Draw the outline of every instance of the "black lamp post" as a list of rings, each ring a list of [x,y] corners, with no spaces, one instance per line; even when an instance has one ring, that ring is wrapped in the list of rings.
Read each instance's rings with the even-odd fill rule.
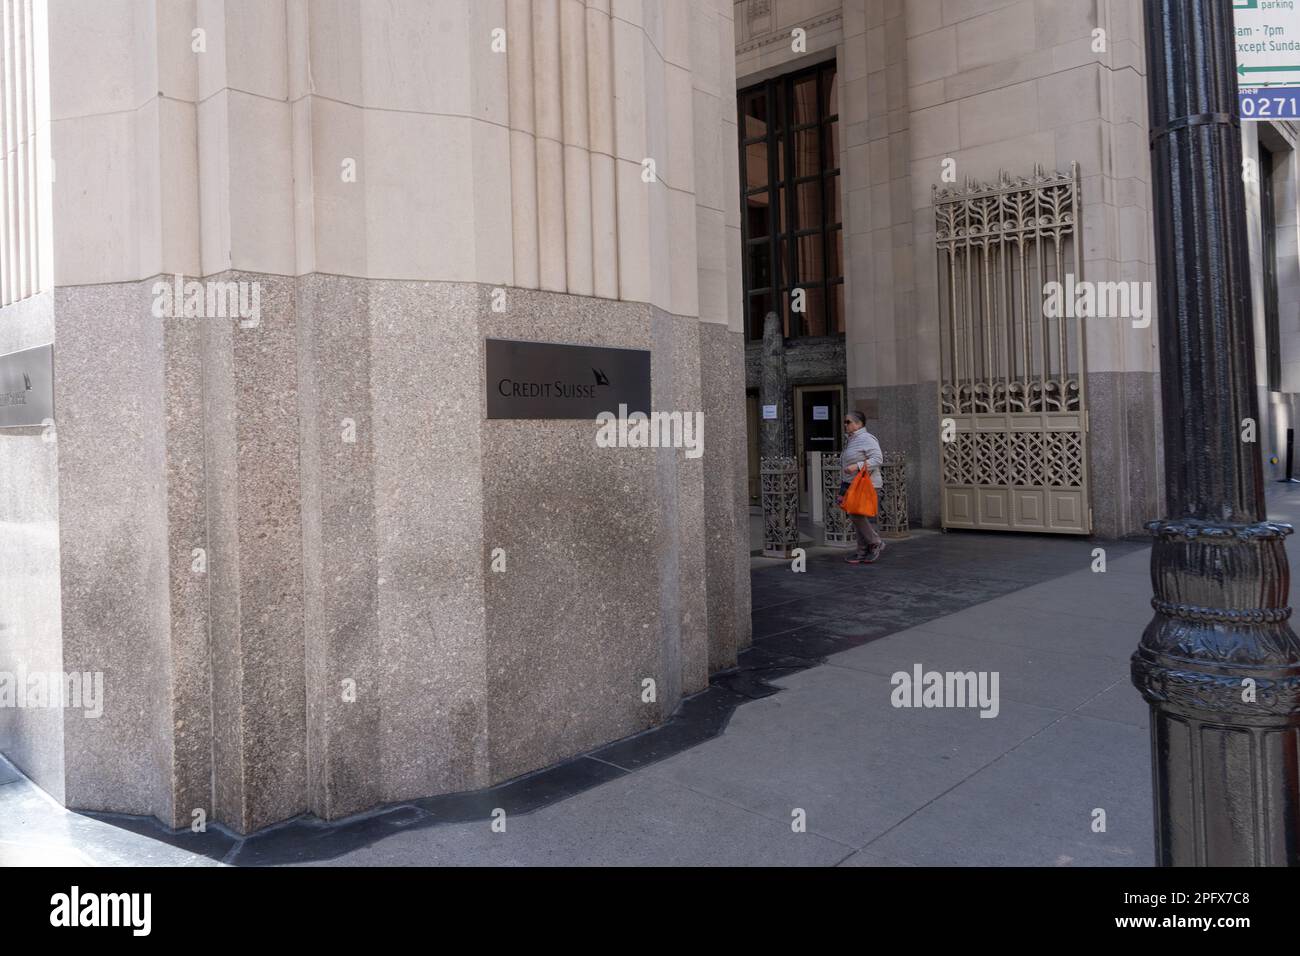
[[[1231,0],[1144,0],[1151,139],[1168,518],[1150,523],[1155,615],[1132,658],[1132,680],[1150,705],[1157,861],[1164,865],[1300,865],[1300,643],[1289,624],[1289,570],[1283,542],[1291,527],[1266,520],[1261,459],[1251,428],[1258,416],[1232,5]]]

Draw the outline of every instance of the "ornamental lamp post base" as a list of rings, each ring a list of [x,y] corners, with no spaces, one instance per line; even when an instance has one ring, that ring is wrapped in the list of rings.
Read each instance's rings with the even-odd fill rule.
[[[1300,642],[1289,626],[1288,575],[1283,541],[1293,528],[1280,523],[1232,524],[1189,520],[1152,522],[1146,526],[1155,536],[1152,563],[1155,614],[1130,662],[1133,682],[1150,705],[1157,862],[1162,865],[1300,865]]]

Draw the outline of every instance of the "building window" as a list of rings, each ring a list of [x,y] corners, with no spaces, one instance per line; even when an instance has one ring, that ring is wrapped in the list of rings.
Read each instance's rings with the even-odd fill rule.
[[[844,334],[844,306],[836,67],[833,61],[743,89],[738,95],[745,304],[748,338],[761,340],[765,315],[773,310],[782,316],[785,338]],[[803,312],[795,310],[802,298]]]

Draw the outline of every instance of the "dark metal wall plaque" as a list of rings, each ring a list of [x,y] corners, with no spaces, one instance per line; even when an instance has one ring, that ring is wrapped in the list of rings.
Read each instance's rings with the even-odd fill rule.
[[[46,345],[0,356],[0,428],[39,426],[53,419],[53,345]]]
[[[627,405],[626,412],[650,413],[651,385],[650,351],[641,350],[490,339],[486,339],[487,413],[488,419],[595,419],[600,412],[619,414],[620,405]]]

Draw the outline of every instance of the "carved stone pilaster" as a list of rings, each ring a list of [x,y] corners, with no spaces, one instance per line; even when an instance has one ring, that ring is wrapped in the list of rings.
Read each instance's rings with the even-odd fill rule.
[[[777,412],[776,419],[767,419],[760,414],[759,430],[760,455],[766,459],[787,456],[791,451],[786,423],[789,388],[784,353],[783,327],[779,316],[774,311],[765,317],[763,344],[763,358],[760,399],[764,407],[776,406]]]

